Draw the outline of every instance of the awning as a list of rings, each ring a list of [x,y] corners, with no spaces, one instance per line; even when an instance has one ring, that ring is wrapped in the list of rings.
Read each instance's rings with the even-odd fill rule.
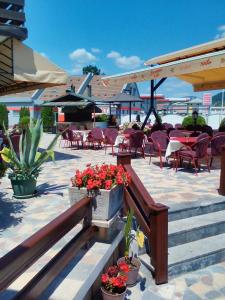
[[[147,68],[131,72],[111,76],[103,77],[102,80],[104,85],[110,85],[111,83],[115,84],[119,82],[122,83],[140,82],[159,78],[176,77],[185,81],[193,85],[194,91],[199,91],[221,89],[225,88],[225,50],[220,50],[225,47],[225,39],[221,39],[218,48],[213,48],[214,51],[209,52],[209,46],[206,50],[210,53],[195,56],[195,54],[200,52],[194,53],[190,51],[189,56],[193,54],[193,57],[183,58],[186,54],[188,57],[187,49],[184,50],[184,54],[182,57],[182,51],[179,52],[179,59],[177,56],[177,60],[166,63],[163,63],[157,66]],[[168,61],[169,59],[174,60],[175,56],[168,54],[168,58],[164,58],[160,61]],[[211,43],[211,48],[216,45],[217,41]],[[155,59],[147,61],[147,63],[155,61],[153,60]],[[197,49],[201,49],[199,45]]]
[[[0,96],[8,94],[16,93],[31,90],[49,87],[58,85],[67,84],[67,74],[60,68],[51,62],[47,59],[19,41],[15,39],[7,39],[0,44]]]

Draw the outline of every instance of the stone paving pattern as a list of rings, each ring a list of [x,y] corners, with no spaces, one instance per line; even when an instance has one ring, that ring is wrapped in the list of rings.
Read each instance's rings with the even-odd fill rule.
[[[108,152],[105,156],[104,150],[79,150],[60,148],[57,144],[56,149],[56,163],[48,162],[43,166],[43,169],[38,179],[38,196],[31,199],[21,200],[12,199],[12,191],[10,183],[6,176],[1,180],[0,191],[0,256],[2,256],[14,247],[53,219],[69,207],[68,195],[67,188],[70,183],[70,179],[77,168],[84,169],[87,163],[95,164],[104,162],[109,163],[116,163],[116,157],[112,157]],[[212,201],[223,198],[217,194],[217,190],[219,183],[219,169],[217,163],[210,174],[205,168],[195,177],[193,170],[179,169],[177,173],[168,165],[161,170],[159,167],[159,162],[158,158],[154,158],[149,166],[149,159],[138,158],[132,160],[132,165],[136,172],[155,201],[163,203],[170,206],[170,209],[197,204],[203,201]],[[186,299],[190,300],[205,299],[225,299],[225,263],[221,263],[207,268],[203,270],[190,273],[180,276],[170,280],[169,284],[160,286],[155,286],[153,282],[147,286],[145,291],[141,292],[143,299]],[[56,246],[43,257],[41,262],[36,264],[32,270],[37,271],[44,261],[48,261],[58,250],[61,246],[60,241]],[[52,136],[44,134],[43,145],[44,148]],[[140,292],[139,287],[133,290],[131,299],[142,299],[138,297],[134,298],[135,293]],[[69,240],[71,232],[65,239]],[[74,228],[75,232],[80,228]]]

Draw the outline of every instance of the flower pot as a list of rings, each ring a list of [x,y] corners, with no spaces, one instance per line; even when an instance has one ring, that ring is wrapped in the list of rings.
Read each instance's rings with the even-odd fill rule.
[[[98,195],[92,198],[92,218],[95,220],[103,220],[101,221],[109,220],[117,213],[119,209],[121,209],[123,201],[123,185],[119,185],[109,190],[100,189]],[[85,188],[69,187],[69,196],[70,204],[72,205],[76,203],[86,196],[87,196],[87,189]]]
[[[11,183],[13,191],[14,192],[13,197],[23,199],[30,198],[36,195],[36,186],[37,180],[34,178],[30,178],[28,179],[23,180],[21,179],[11,179]]]
[[[133,257],[132,260],[132,264],[136,266],[131,266],[129,263],[130,270],[127,274],[128,277],[127,286],[131,286],[136,284],[138,276],[139,271],[141,264],[140,260],[137,258]],[[117,262],[117,266],[120,262],[126,262],[125,257],[121,257],[123,258],[119,258]]]
[[[121,294],[112,294],[108,293],[105,289],[101,287],[102,294],[103,298],[103,300],[124,300],[125,298],[126,292],[126,288],[125,291]]]

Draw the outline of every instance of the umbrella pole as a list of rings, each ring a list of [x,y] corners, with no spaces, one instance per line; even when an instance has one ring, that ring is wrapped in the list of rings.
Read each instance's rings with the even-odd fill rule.
[[[131,122],[131,102],[129,102],[129,122]]]
[[[94,117],[93,128],[95,128],[95,122],[96,124],[95,117],[95,103],[94,105]]]

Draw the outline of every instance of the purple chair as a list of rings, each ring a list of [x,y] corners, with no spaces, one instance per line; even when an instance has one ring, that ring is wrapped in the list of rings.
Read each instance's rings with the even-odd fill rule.
[[[103,133],[101,128],[93,128],[89,133],[87,138],[87,142],[90,144],[92,144],[94,149],[96,149],[96,146],[101,147],[102,143],[104,140],[104,138]]]
[[[172,129],[173,127],[173,125],[169,123],[163,123],[162,125],[164,126],[165,130]]]
[[[182,125],[183,124],[178,123],[176,124],[175,125],[175,129],[178,130],[183,128]]]
[[[218,136],[225,135],[225,132],[217,132],[212,136],[214,137]]]
[[[181,164],[184,159],[192,162],[195,169],[195,175],[197,175],[197,166],[199,170],[200,168],[200,160],[205,159],[206,159],[208,170],[210,172],[209,158],[207,150],[208,149],[209,141],[210,141],[209,137],[206,137],[199,140],[193,145],[191,147],[185,146],[187,148],[183,150],[182,149],[178,151],[178,157]],[[176,164],[176,168],[177,170],[177,166]]]
[[[105,152],[106,154],[107,147],[111,147],[112,151],[112,155],[114,156],[114,146],[116,139],[118,135],[118,130],[114,128],[105,128],[104,131],[104,142]]]
[[[212,138],[210,148],[207,149],[208,156],[210,157],[210,167],[212,166],[213,158],[216,157],[221,156],[222,148],[225,144],[225,135],[217,135],[219,136],[215,136]]]
[[[209,138],[209,137],[208,133],[204,133],[206,132],[202,133],[197,137],[197,141],[201,140],[203,138]]]
[[[136,157],[138,149],[141,149],[142,154],[145,159],[144,147],[143,145],[144,135],[143,131],[139,130],[136,131],[130,135],[128,145],[129,150],[131,153],[133,148]]]
[[[122,132],[125,134],[130,134],[135,132],[136,131],[132,128],[127,128]]]
[[[185,137],[185,135],[181,130],[177,130],[175,129],[171,131],[170,130],[169,137]]]
[[[81,142],[82,146],[83,144],[83,136],[78,133],[73,132],[72,130],[68,129],[67,132],[68,142],[70,145],[71,148],[74,144],[75,143],[76,143],[78,150],[79,148],[79,143]]]
[[[151,137],[149,141],[153,143],[153,147],[150,147],[151,150],[153,150],[153,153],[158,155],[160,159],[160,167],[162,170],[163,165],[162,160],[162,154],[166,152],[167,146],[169,142],[169,138],[168,138],[167,134],[162,131],[156,131],[151,134]],[[151,152],[150,154],[150,159],[149,164],[151,160]]]

